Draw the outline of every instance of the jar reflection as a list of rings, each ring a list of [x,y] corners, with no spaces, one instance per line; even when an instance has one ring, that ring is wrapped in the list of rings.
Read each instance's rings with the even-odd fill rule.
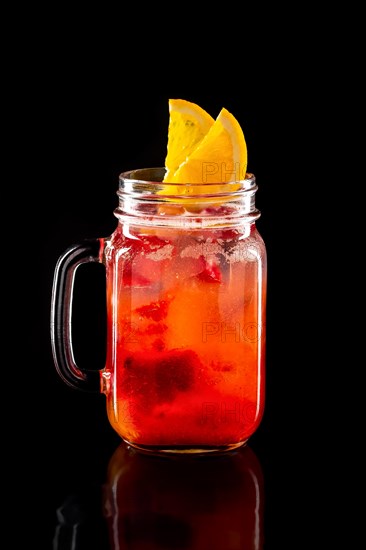
[[[104,491],[103,506],[112,550],[149,550],[179,549],[202,550],[258,550],[263,548],[263,476],[260,464],[253,450],[247,446],[225,455],[194,457],[186,456],[164,456],[146,455],[122,443],[116,450],[109,463]]]

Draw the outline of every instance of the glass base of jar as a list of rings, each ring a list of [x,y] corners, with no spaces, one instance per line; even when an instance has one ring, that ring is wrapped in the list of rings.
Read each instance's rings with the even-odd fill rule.
[[[214,446],[198,446],[200,445],[185,446],[143,445],[131,442],[125,439],[124,438],[125,443],[131,447],[147,454],[164,455],[195,455],[224,454],[228,452],[233,451],[241,447],[245,446],[249,439],[230,445]]]

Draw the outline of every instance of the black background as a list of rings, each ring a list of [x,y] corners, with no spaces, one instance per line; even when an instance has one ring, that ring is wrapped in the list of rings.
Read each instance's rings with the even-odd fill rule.
[[[329,541],[331,530],[324,513],[337,493],[336,479],[329,472],[334,422],[327,381],[333,366],[324,361],[328,304],[318,299],[328,282],[323,270],[329,252],[320,235],[324,227],[321,215],[315,224],[311,206],[315,198],[308,185],[322,152],[323,129],[314,125],[318,109],[326,107],[326,93],[319,83],[320,72],[300,36],[296,22],[290,29],[276,12],[276,32],[266,33],[261,17],[239,25],[234,16],[223,22],[218,13],[216,20],[193,24],[189,16],[178,32],[162,23],[146,26],[96,9],[91,13],[47,13],[47,23],[38,25],[21,40],[27,18],[25,13],[17,35],[22,46],[10,71],[8,115],[11,119],[9,141],[15,146],[8,186],[13,194],[9,213],[14,220],[6,238],[13,301],[8,324],[11,341],[11,382],[10,404],[9,457],[14,473],[10,477],[13,549],[24,535],[33,548],[53,548],[59,520],[55,511],[71,496],[87,502],[95,539],[85,546],[91,550],[105,549],[103,520],[98,515],[100,494],[109,460],[120,441],[107,422],[104,396],[83,394],[66,387],[56,373],[52,358],[49,326],[53,272],[58,258],[68,246],[86,237],[106,237],[114,230],[119,172],[132,168],[164,165],[166,149],[169,98],[182,98],[198,103],[215,118],[223,106],[233,113],[243,127],[248,149],[248,170],[256,175],[258,185],[257,204],[262,213],[257,225],[266,243],[268,254],[267,387],[266,409],[263,421],[250,443],[261,464],[265,482],[265,548],[298,548],[302,542]],[[80,269],[75,286],[75,351],[78,365],[102,369],[104,356],[103,270],[91,266]],[[324,177],[316,196],[319,205],[332,184]]]

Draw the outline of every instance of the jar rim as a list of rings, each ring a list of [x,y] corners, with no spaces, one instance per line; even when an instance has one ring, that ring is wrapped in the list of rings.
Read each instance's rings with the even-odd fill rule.
[[[160,187],[174,185],[180,195],[179,189],[186,189],[188,185],[192,190],[194,195],[194,189],[201,188],[200,194],[201,194],[203,185],[207,190],[207,194],[211,194],[212,190],[216,195],[218,186],[226,186],[222,190],[225,194],[235,189],[235,191],[241,190],[243,191],[256,187],[256,180],[255,175],[251,173],[247,173],[245,179],[238,179],[227,182],[213,181],[205,182],[205,181],[193,183],[188,182],[180,183],[173,183],[163,182],[166,171],[166,167],[152,167],[148,168],[141,168],[124,171],[119,174],[119,188],[124,187],[127,182],[134,185],[146,185],[154,187],[156,186]]]
[[[257,189],[256,180],[253,174],[248,173],[246,179],[228,182],[212,183],[171,183],[162,181],[166,172],[164,166],[155,168],[143,168],[122,172],[119,177],[119,186],[117,193],[119,200],[119,205],[114,212],[117,218],[128,223],[139,220],[145,225],[168,225],[195,228],[220,226],[254,222],[261,214],[255,206],[255,196]]]

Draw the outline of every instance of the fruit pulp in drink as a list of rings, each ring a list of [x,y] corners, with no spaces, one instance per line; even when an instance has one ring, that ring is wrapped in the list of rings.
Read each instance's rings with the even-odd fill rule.
[[[241,445],[255,432],[261,420],[264,408],[266,269],[266,255],[264,243],[254,223],[232,228],[209,228],[188,230],[165,227],[157,228],[124,226],[120,223],[105,247],[104,258],[107,276],[107,361],[103,376],[109,383],[106,393],[108,417],[113,427],[125,441],[137,446],[164,448],[222,448]]]

